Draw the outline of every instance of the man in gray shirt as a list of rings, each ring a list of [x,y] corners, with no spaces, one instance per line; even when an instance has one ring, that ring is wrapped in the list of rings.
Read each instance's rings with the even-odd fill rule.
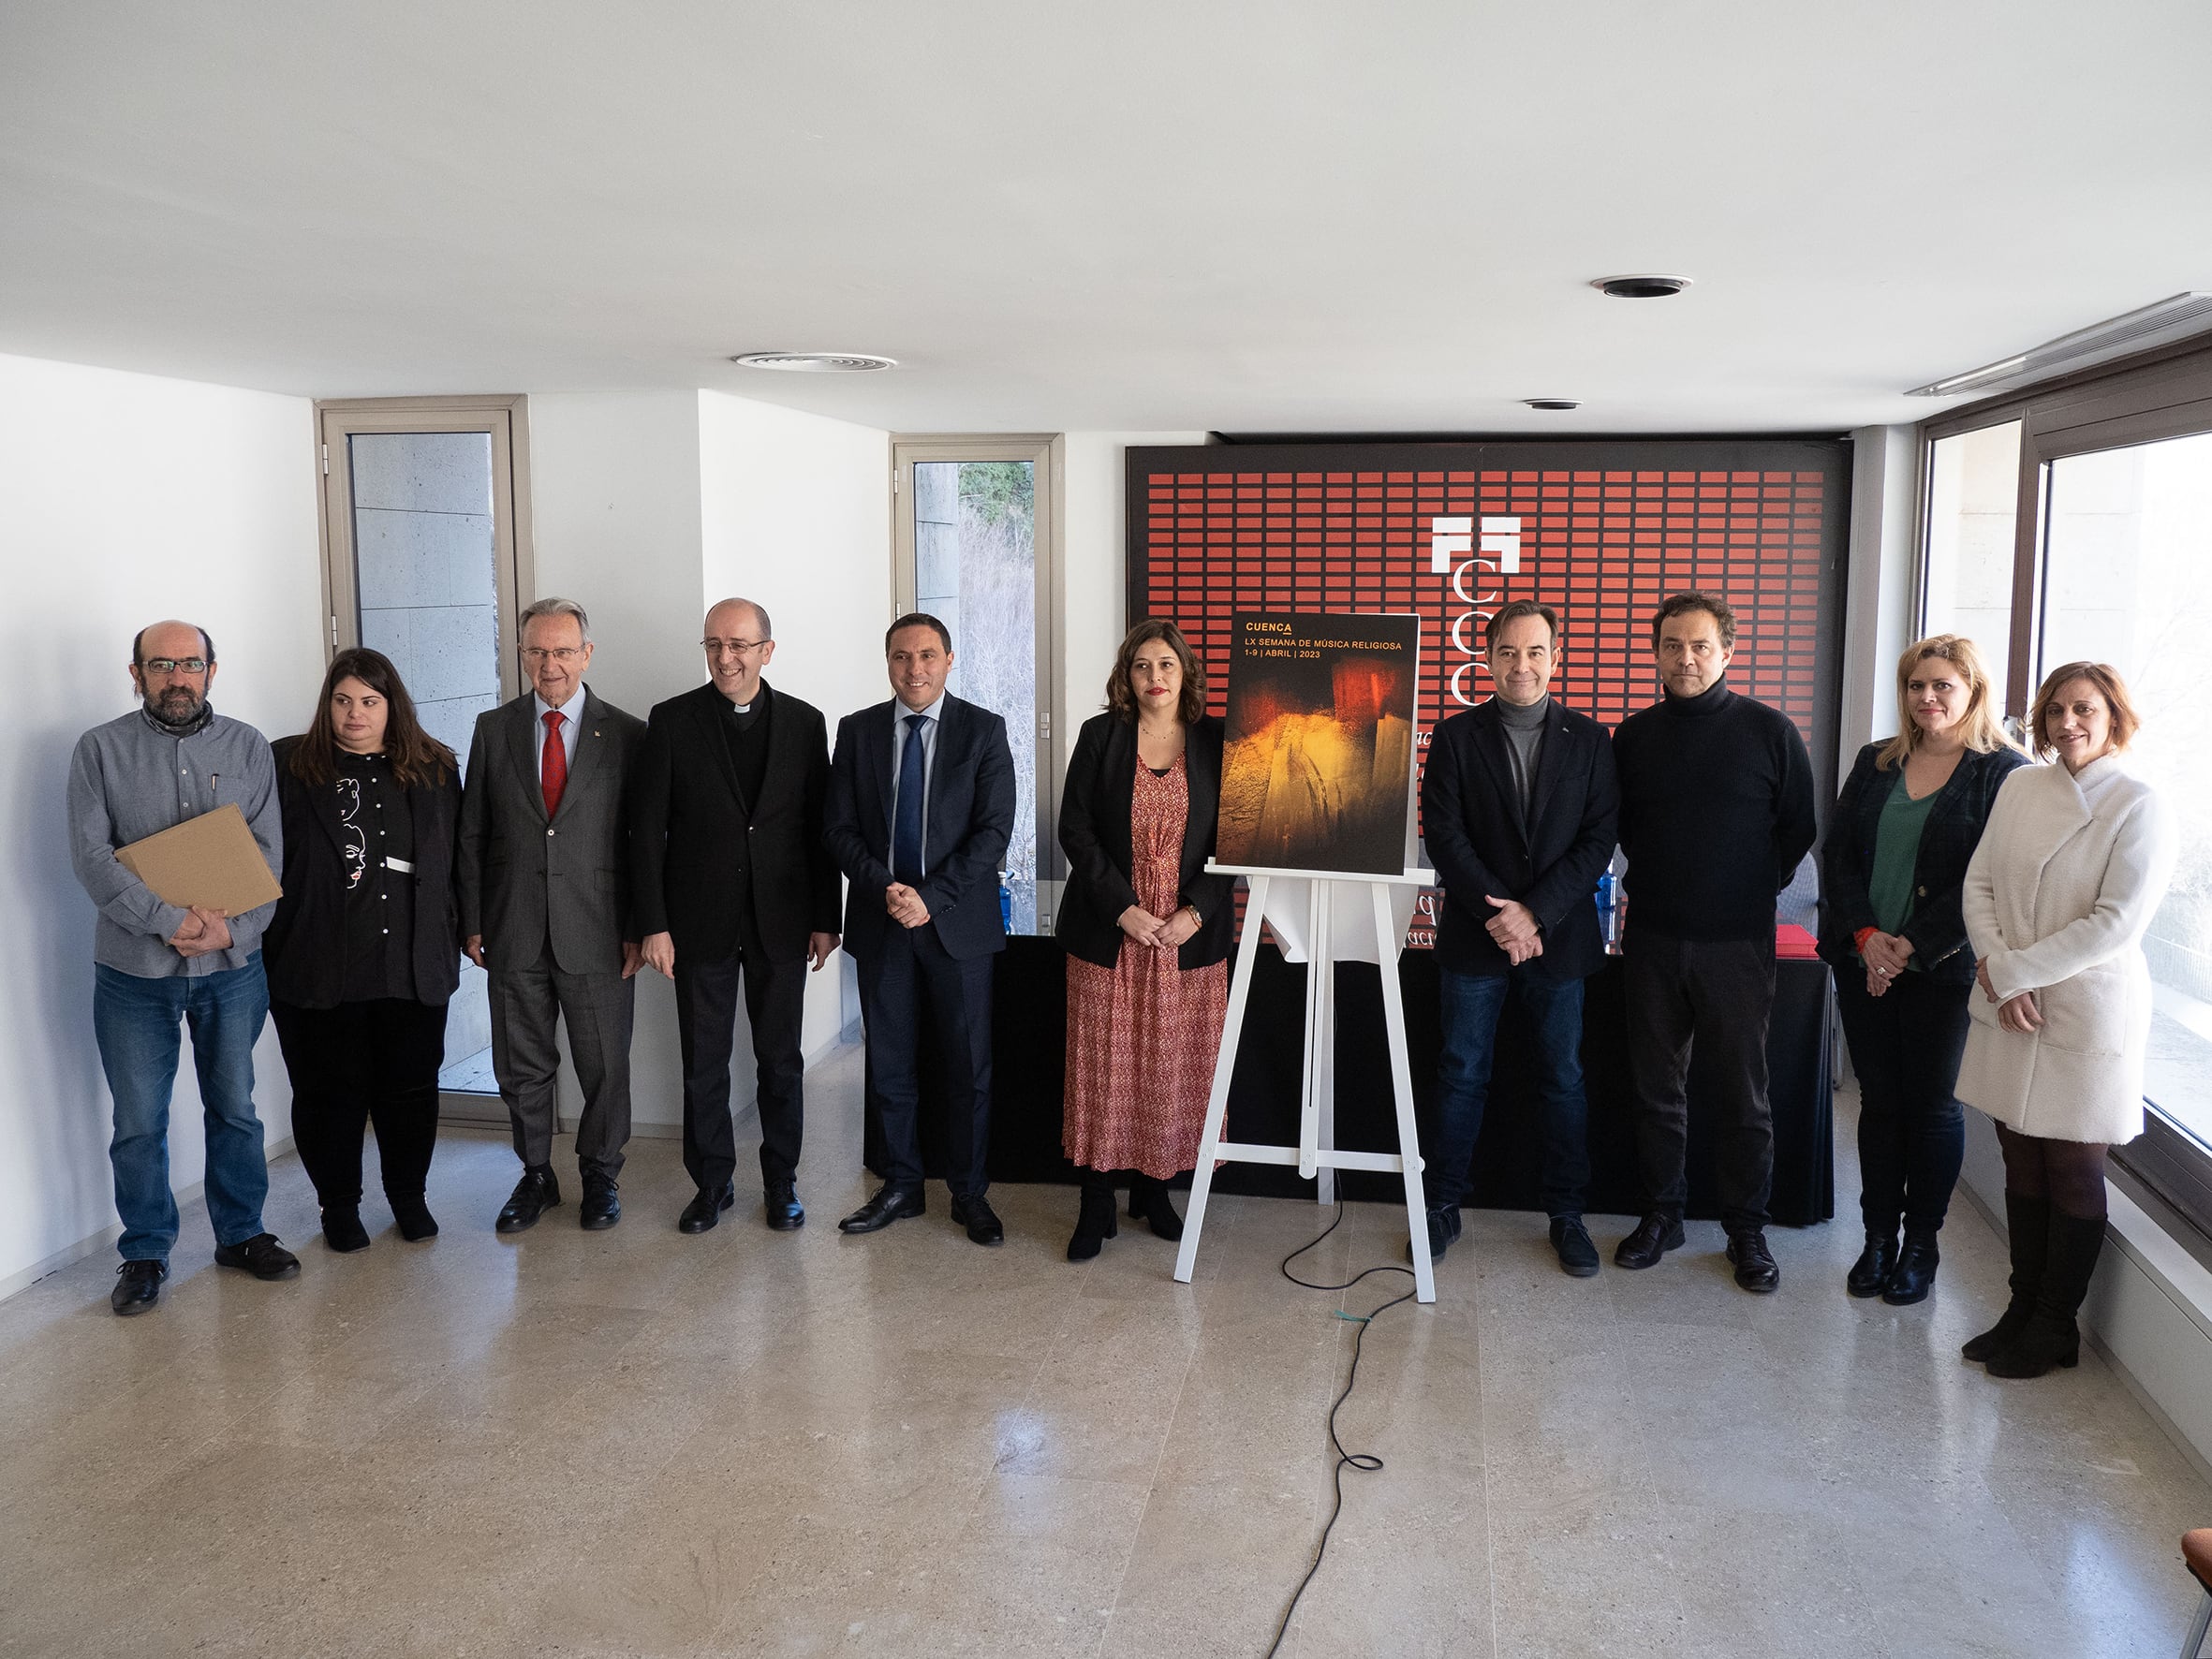
[[[143,706],[82,734],[73,756],[67,793],[70,850],[76,874],[96,904],[94,1028],[114,1106],[111,1159],[124,1258],[111,1302],[117,1314],[140,1314],[156,1303],[180,1222],[170,1182],[166,1137],[183,1022],[189,1026],[206,1121],[205,1190],[219,1263],[270,1281],[296,1273],[300,1263],[261,1226],[268,1182],[262,1131],[253,1101],[253,1049],[269,1008],[258,942],[273,905],[235,917],[165,903],[114,857],[117,849],[229,803],[240,808],[273,874],[281,866],[280,818],[272,753],[258,730],[214,712],[206,696],[216,671],[212,639],[194,624],[165,621],[139,633],[129,671]]]

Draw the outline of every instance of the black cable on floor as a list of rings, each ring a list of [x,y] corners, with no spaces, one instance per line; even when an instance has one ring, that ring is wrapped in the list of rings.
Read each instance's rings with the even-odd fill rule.
[[[1380,1304],[1364,1316],[1337,1313],[1337,1316],[1360,1326],[1346,1385],[1333,1402],[1327,1420],[1330,1440],[1338,1456],[1333,1470],[1335,1501],[1309,1567],[1291,1596],[1265,1659],[1276,1659],[1303,1594],[1317,1575],[1344,1504],[1342,1475],[1347,1467],[1362,1472],[1379,1472],[1384,1466],[1383,1459],[1373,1454],[1349,1452],[1343,1445],[1336,1428],[1337,1415],[1354,1390],[1364,1338],[1376,1318],[1391,1308],[1414,1299],[1417,1285]],[[1284,1277],[1305,1288],[1334,1291],[1349,1289],[1373,1274],[1396,1272],[1413,1276],[1411,1268],[1385,1265],[1366,1269],[1342,1284],[1324,1284],[1303,1279],[1290,1270],[1290,1263],[1326,1240],[1345,1219],[1344,1200],[1338,1197],[1335,1220],[1320,1235],[1286,1255],[1278,1266]]]

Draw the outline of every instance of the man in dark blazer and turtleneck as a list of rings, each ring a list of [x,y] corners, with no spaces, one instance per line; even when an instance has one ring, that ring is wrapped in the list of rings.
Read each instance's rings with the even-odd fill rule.
[[[1552,1241],[1564,1271],[1579,1277],[1596,1273],[1600,1259],[1582,1220],[1587,1181],[1586,1099],[1580,1060],[1584,983],[1604,958],[1593,891],[1615,848],[1618,795],[1609,738],[1598,722],[1560,705],[1548,689],[1559,660],[1558,618],[1550,606],[1519,599],[1501,608],[1486,624],[1485,657],[1497,691],[1490,699],[1440,724],[1432,736],[1423,777],[1423,844],[1445,889],[1436,949],[1441,979],[1443,1025],[1435,1144],[1429,1154],[1427,1248],[1440,1257],[1460,1231],[1459,1211],[1482,1119],[1499,1020],[1510,1005],[1527,1035],[1538,1064],[1542,1136],[1542,1189]]]
[[[1644,1270],[1684,1242],[1688,1071],[1693,1045],[1709,1062],[1717,1183],[1736,1284],[1749,1292],[1770,1293],[1780,1277],[1764,1235],[1774,1151],[1765,1046],[1775,983],[1777,899],[1818,838],[1811,766],[1804,740],[1787,715],[1726,685],[1737,632],[1734,611],[1718,595],[1688,590],[1663,600],[1652,622],[1652,644],[1664,696],[1622,723],[1614,738],[1622,794],[1619,840],[1628,859],[1625,987],[1645,1215],[1615,1252],[1617,1266]]]
[[[886,1151],[885,1185],[840,1226],[848,1233],[872,1232],[925,1211],[919,1124],[918,1046],[923,1020],[933,1029],[945,1064],[951,1216],[981,1245],[1003,1242],[1003,1227],[985,1197],[992,1064],[992,994],[995,955],[1006,948],[998,882],[1016,812],[1016,781],[1003,718],[944,691],[954,660],[949,628],[936,617],[913,612],[895,621],[885,637],[886,661],[894,698],[843,718],[834,747],[826,832],[828,844],[849,883],[844,940],[858,965],[868,1056],[879,1104]]]
[[[630,807],[634,918],[645,963],[675,981],[684,1075],[684,1160],[697,1191],[677,1223],[687,1235],[708,1231],[734,1200],[735,1138],[730,1106],[734,1022],[742,987],[756,1063],[765,1223],[774,1230],[793,1230],[805,1221],[795,1185],[804,1131],[803,1019],[806,975],[824,966],[838,947],[839,874],[822,838],[829,765],[825,718],[811,704],[774,689],[761,676],[776,649],[768,614],[753,601],[732,597],[710,609],[703,625],[708,683],[655,706],[632,780]]]

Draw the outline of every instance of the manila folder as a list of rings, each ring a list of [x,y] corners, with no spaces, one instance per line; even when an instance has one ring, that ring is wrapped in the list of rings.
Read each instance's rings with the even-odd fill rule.
[[[238,805],[228,803],[116,850],[116,859],[167,903],[182,908],[200,906],[233,918],[276,901],[282,892]]]

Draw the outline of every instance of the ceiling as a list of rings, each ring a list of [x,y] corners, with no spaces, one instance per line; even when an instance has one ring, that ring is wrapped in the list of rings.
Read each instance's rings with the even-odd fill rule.
[[[1801,432],[1919,418],[1939,406],[1899,392],[2185,288],[2212,286],[2212,7],[2198,0],[1847,0],[1846,4],[1286,0],[608,5],[585,0],[267,4],[11,0],[0,14],[0,350],[319,396],[711,387],[898,430],[1217,430],[1235,432]],[[905,366],[875,376],[800,376],[737,370],[728,353],[768,348],[885,352]],[[1626,271],[1692,275],[1686,296],[1644,303],[1604,299],[1587,280]],[[1528,396],[1580,397],[1573,415],[1525,411]]]

